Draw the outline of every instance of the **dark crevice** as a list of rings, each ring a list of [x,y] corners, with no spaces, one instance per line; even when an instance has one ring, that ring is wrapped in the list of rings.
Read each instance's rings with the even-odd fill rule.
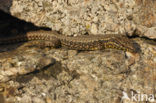
[[[136,34],[136,30],[135,30],[132,36],[127,36],[130,38],[141,38],[147,40],[156,41],[156,39],[152,39],[145,36],[140,36]]]
[[[42,27],[38,27],[33,24],[29,22],[23,21],[25,20],[21,20],[6,13],[0,10],[0,38],[14,37],[18,35],[25,35],[27,32],[39,30],[51,30],[50,28]],[[16,48],[11,49],[11,50],[15,49],[20,46],[24,44],[24,42],[21,42],[23,43],[19,43],[21,44],[14,47]],[[9,47],[7,46],[0,46],[2,51],[4,50],[2,49],[6,50],[4,49]]]
[[[51,29],[44,27],[38,27],[33,24],[29,22],[25,22],[24,20],[21,20],[6,13],[0,10],[0,37],[6,37],[13,36],[21,34],[25,34],[26,32],[39,30],[43,29],[41,30],[51,30]]]

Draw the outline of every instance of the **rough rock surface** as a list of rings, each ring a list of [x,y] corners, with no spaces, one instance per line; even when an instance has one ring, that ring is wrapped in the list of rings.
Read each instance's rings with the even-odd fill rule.
[[[81,35],[87,33],[97,34],[110,33],[119,33],[124,34],[133,35],[134,33],[140,36],[144,36],[152,39],[156,39],[156,34],[155,36],[156,30],[156,1],[154,0],[99,0],[21,0],[1,0],[0,7],[2,10],[18,18],[22,19],[26,21],[31,22],[38,26],[42,26],[51,28],[52,30],[56,30],[61,32],[66,35]]]
[[[156,39],[155,31],[156,19],[155,9],[156,1],[150,0],[111,0],[1,0],[0,5],[0,9],[23,20],[31,22],[38,26],[45,26],[61,32],[65,35],[81,35],[87,33],[97,34],[112,33],[120,33],[124,34],[126,33],[130,36],[134,34],[141,37],[132,38],[141,46],[141,52],[137,54],[133,54],[117,50],[89,51],[79,51],[60,49],[54,49],[34,47],[27,47],[23,44],[6,46],[0,46],[0,51],[6,51],[0,53],[0,103],[10,102],[13,103],[131,103],[140,102],[145,103],[154,101],[156,103],[155,92],[156,84],[155,86],[156,75],[155,71],[156,67],[156,41],[150,39]],[[20,31],[27,31],[34,26],[27,24],[23,24],[16,20],[12,20],[5,18],[0,19],[0,34],[6,35],[8,33],[11,35],[20,33]],[[145,100],[141,100],[141,94],[146,94],[148,98],[142,98]],[[144,36],[148,38],[139,38]],[[134,94],[136,98],[132,98]],[[8,27],[12,29],[5,29]],[[1,30],[7,30],[4,32]],[[127,96],[128,98],[123,98]]]
[[[39,72],[34,73],[30,73],[26,75],[20,75],[6,83],[5,84],[5,93],[3,90],[3,96],[6,97],[6,101],[11,101],[17,103],[55,103],[53,102],[60,103],[82,103],[86,102],[93,103],[119,103],[126,100],[122,100],[123,92],[127,93],[131,98],[133,92],[137,94],[141,93],[149,95],[153,93],[153,89],[155,88],[155,76],[156,52],[156,47],[150,44],[143,44],[144,41],[139,39],[138,41],[142,48],[144,52],[136,55],[135,56],[131,54],[116,50],[95,51],[75,53],[75,51],[57,50],[58,49],[46,50],[37,49],[38,53],[32,55],[33,59],[29,58],[29,60],[23,59],[25,61],[21,61],[11,60],[15,62],[22,64],[31,62],[28,66],[26,65],[18,65],[14,67],[9,67],[10,72],[17,69],[21,69],[20,72],[27,71],[24,69],[28,69],[27,72],[29,72],[29,68],[36,68],[33,66],[38,66],[41,62],[36,58],[42,58],[39,53],[46,55],[48,55],[48,58],[55,58],[56,62],[50,66],[47,67]],[[34,51],[33,48],[26,51],[22,56],[23,57],[28,56],[32,56],[28,53]],[[13,63],[6,59],[8,65]],[[19,58],[21,56],[15,55]],[[42,64],[46,66],[48,64]],[[4,69],[0,72],[5,71]],[[33,63],[37,62],[38,64]],[[5,63],[2,64],[6,65]],[[128,103],[127,102],[122,103]]]

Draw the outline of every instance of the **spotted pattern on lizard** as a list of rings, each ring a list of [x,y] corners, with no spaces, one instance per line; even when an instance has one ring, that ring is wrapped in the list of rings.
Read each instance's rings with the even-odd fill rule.
[[[140,50],[139,45],[132,40],[127,37],[128,36],[122,35],[109,34],[101,35],[88,35],[72,37],[65,36],[57,33],[58,32],[52,31],[48,31],[40,30],[38,31],[29,32],[25,35],[20,35],[13,37],[4,38],[0,39],[0,44],[9,44],[21,42],[28,41],[43,40],[48,42],[48,46],[54,47],[55,48],[60,47],[64,47],[69,49],[80,50],[99,50],[108,49],[108,48],[121,50],[135,53],[139,51]]]

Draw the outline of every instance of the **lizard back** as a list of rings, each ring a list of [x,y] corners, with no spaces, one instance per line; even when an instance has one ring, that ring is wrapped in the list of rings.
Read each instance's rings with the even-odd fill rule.
[[[0,39],[0,44],[7,44],[20,42],[36,40],[41,40],[50,41],[54,44],[53,47],[56,47],[62,45],[60,46],[65,47],[69,49],[82,50],[98,50],[105,49],[109,48],[122,50],[132,52],[137,52],[139,48],[138,47],[138,46],[134,41],[123,35],[108,34],[102,35],[88,35],[72,37],[68,37],[57,33],[58,32],[52,31],[46,31],[40,30],[38,31],[29,32],[25,35],[19,35],[15,37],[11,37]]]

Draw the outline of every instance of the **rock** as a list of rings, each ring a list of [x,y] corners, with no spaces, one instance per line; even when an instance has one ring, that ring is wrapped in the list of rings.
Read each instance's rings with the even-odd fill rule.
[[[4,82],[9,80],[19,75],[23,75],[34,71],[37,70],[39,70],[45,67],[46,66],[51,65],[55,63],[55,59],[51,58],[50,58],[46,55],[41,54],[43,53],[36,53],[40,51],[38,51],[31,49],[33,50],[27,49],[16,49],[18,50],[2,53],[0,53],[0,82]]]
[[[152,92],[148,92],[153,89],[153,81],[153,76],[155,76],[153,72],[156,62],[153,62],[155,58],[155,54],[156,47],[150,44],[144,44],[145,40],[137,38],[136,40],[140,45],[143,51],[139,54],[139,58],[133,57],[133,54],[126,54],[122,51],[115,50],[95,51],[85,52],[81,52],[76,55],[70,57],[62,60],[63,56],[57,56],[61,62],[62,66],[56,63],[48,69],[40,72],[36,74],[32,74],[23,76],[22,75],[12,82],[13,84],[17,84],[24,87],[15,92],[16,96],[13,97],[18,98],[18,101],[22,102],[24,98],[29,98],[29,101],[36,101],[41,102],[49,96],[52,100],[52,102],[82,102],[86,101],[91,102],[99,102],[108,101],[115,102],[120,101],[120,97],[121,99],[123,90],[130,98],[132,92],[137,91],[136,93],[140,93],[149,94]],[[56,57],[56,54],[62,55],[62,53],[56,53],[60,50],[51,50],[47,51],[44,51],[45,55],[50,53],[49,57]],[[134,59],[133,64],[130,59]],[[22,91],[22,95],[18,94]],[[41,94],[45,94],[42,97]],[[35,99],[31,98],[35,96]],[[122,100],[125,101],[127,100]]]
[[[77,2],[73,0],[61,1],[57,0],[53,1],[48,0],[44,1],[37,0],[33,1],[25,0],[20,1],[18,0],[1,0],[0,7],[0,9],[18,18],[26,21],[31,22],[38,26],[43,26],[47,27],[52,28],[52,30],[60,31],[65,35],[81,35],[86,33],[87,32],[95,34],[113,33],[117,34],[121,33],[122,34],[128,33],[130,36],[134,34],[138,26],[138,25],[145,26],[148,30],[147,29],[148,32],[144,34],[144,32],[140,31],[142,35],[152,39],[156,37],[152,34],[155,34],[155,30],[150,28],[155,28],[156,22],[155,9],[156,2],[152,1],[148,2],[148,0],[143,1],[139,0],[121,1],[115,1],[104,0],[96,1],[92,0],[82,1],[77,1]]]
[[[136,30],[136,34],[140,36],[141,37],[146,37],[152,39],[156,39],[156,34],[155,36],[156,32],[156,27],[146,28],[148,27],[143,26],[139,25],[141,26],[138,26]]]
[[[91,33],[93,34],[97,34],[98,29],[97,31],[97,25],[96,24],[92,24],[91,29]]]

